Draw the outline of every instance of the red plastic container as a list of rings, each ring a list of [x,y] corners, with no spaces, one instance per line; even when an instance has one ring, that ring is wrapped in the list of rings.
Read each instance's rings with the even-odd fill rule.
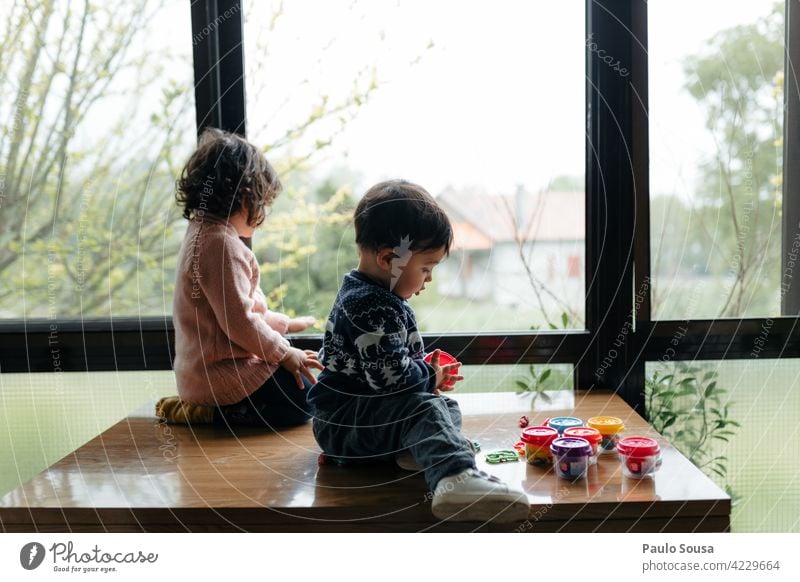
[[[617,444],[616,449],[623,468],[623,473],[626,477],[640,479],[652,474],[658,469],[661,452],[658,442],[652,438],[636,436],[622,438]]]
[[[551,443],[559,436],[557,430],[549,427],[539,427],[528,427],[522,432],[521,439],[525,444],[526,456],[527,462],[532,465],[543,466],[552,466],[553,458],[550,448]]]
[[[448,353],[440,350],[439,365],[442,366],[454,363],[459,364],[450,373],[458,374],[460,367],[460,362],[457,361],[455,357]],[[430,352],[423,359],[425,362],[430,364],[434,352]],[[445,384],[452,387],[455,383],[454,381],[446,381]]]

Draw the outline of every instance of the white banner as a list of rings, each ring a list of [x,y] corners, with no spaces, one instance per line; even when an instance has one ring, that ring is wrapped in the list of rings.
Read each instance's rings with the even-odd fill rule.
[[[321,581],[378,582],[416,578],[427,580],[479,579],[532,580],[543,575],[571,578],[590,575],[592,579],[620,581],[635,580],[792,580],[800,579],[798,563],[799,534],[636,534],[164,534],[0,534],[0,580],[87,580],[120,581],[200,579],[230,582],[257,580],[303,580],[319,576]]]

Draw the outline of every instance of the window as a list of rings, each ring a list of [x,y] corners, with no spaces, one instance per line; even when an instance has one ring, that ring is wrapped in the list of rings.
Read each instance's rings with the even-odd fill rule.
[[[175,177],[194,144],[194,112],[189,5],[181,0],[149,1],[119,5],[93,1],[77,6],[64,2],[15,3],[5,20],[19,25],[3,26],[0,42],[6,48],[0,67],[0,89],[5,97],[0,105],[0,199],[4,216],[0,242],[0,273],[5,283],[0,293],[0,318],[46,318],[51,319],[157,315],[171,312],[174,264],[184,227],[173,201]]]
[[[423,331],[489,331],[555,327],[584,328],[584,273],[569,277],[561,266],[549,280],[548,255],[562,266],[572,255],[584,255],[585,75],[584,7],[579,3],[532,4],[521,0],[491,6],[491,17],[499,26],[486,26],[488,4],[444,2],[426,5],[390,2],[326,2],[308,10],[307,2],[247,4],[245,30],[248,136],[265,147],[289,186],[267,225],[258,235],[255,250],[264,261],[266,290],[275,290],[276,306],[325,318],[342,277],[357,261],[349,220],[359,196],[373,183],[400,176],[425,186],[449,213],[456,233],[452,255],[434,272],[434,284],[412,302]]]
[[[781,314],[781,250],[783,150],[784,56],[784,4],[773,0],[734,3],[716,0],[702,3],[658,1],[648,3],[649,24],[650,118],[651,268],[653,278],[652,309],[653,319],[771,317]]]

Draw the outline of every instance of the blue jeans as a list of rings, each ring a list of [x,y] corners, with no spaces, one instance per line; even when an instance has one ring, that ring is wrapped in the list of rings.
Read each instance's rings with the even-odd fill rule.
[[[280,366],[273,375],[266,380],[264,384],[249,396],[238,403],[216,407],[213,423],[232,426],[263,426],[269,428],[278,428],[298,425],[307,422],[310,416],[306,395],[311,385],[307,379],[303,378],[304,390],[299,389],[294,376]]]
[[[407,449],[424,471],[426,481],[431,490],[443,478],[475,467],[474,454],[468,441],[461,433],[462,416],[457,403],[452,399],[427,393],[386,394],[349,397],[334,411],[315,411],[313,426],[315,438],[325,454],[346,462],[383,460]]]

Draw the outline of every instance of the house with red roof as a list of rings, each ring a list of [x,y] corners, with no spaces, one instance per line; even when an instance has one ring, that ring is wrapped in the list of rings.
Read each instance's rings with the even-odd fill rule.
[[[559,191],[532,193],[519,188],[512,194],[492,194],[475,190],[445,190],[436,199],[450,216],[454,231],[454,245],[449,259],[440,266],[437,278],[439,294],[447,297],[463,298],[492,304],[543,308],[556,315],[568,309],[581,311],[585,293],[585,192]]]

